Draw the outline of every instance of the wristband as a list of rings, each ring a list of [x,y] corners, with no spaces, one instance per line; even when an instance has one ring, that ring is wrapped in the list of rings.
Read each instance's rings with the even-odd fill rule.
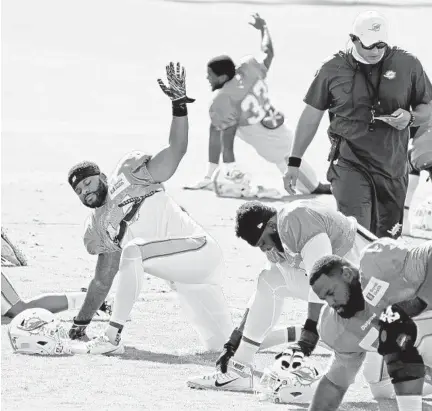
[[[187,107],[185,102],[173,102],[172,105],[172,110],[173,116],[178,117],[182,117],[187,116],[188,112],[187,111]]]
[[[297,157],[292,157],[291,155],[288,159],[288,166],[293,167],[300,167],[302,159]]]
[[[312,333],[318,334],[317,327],[317,321],[314,321],[310,319],[307,319],[303,327],[304,330],[314,332]]]
[[[407,125],[407,127],[411,127],[414,122],[415,122],[415,117],[411,111],[410,114],[410,120]]]
[[[77,326],[88,326],[90,324],[91,320],[77,320],[75,316],[73,319],[73,324]]]

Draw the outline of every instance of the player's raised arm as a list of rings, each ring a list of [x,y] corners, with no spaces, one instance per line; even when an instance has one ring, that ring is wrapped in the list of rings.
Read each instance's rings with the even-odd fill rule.
[[[263,62],[267,69],[269,69],[274,56],[274,51],[273,46],[268,28],[265,20],[260,17],[258,13],[252,14],[253,22],[248,23],[261,32],[261,37],[262,41],[261,46],[262,51],[266,54],[266,56]]]
[[[166,72],[168,83],[167,87],[160,78],[158,82],[162,90],[172,101],[173,117],[170,131],[168,147],[165,148],[148,161],[147,166],[148,171],[156,182],[163,182],[171,178],[181,161],[187,150],[188,142],[188,125],[187,108],[186,104],[196,101],[186,96],[185,70],[178,62],[175,66],[172,62],[166,67]]]

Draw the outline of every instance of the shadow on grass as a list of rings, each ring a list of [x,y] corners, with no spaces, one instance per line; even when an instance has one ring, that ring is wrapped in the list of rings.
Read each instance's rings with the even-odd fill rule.
[[[318,198],[322,196],[332,196],[328,194],[299,194],[294,196],[288,195],[281,197],[283,198],[257,197],[240,197],[242,198],[226,195],[216,197],[219,199],[224,199],[226,198],[234,200],[245,201],[256,201],[267,202],[271,203],[278,202],[288,203],[295,200],[312,199]]]
[[[248,0],[232,0],[231,3],[238,4],[273,6],[295,5],[332,6],[357,6],[362,5],[362,2],[358,0],[285,0],[263,0],[259,1],[255,0],[254,1]],[[369,6],[390,7],[406,8],[411,7],[431,7],[431,5],[426,3],[423,1],[414,1],[410,2],[409,0],[403,3],[392,3],[388,1],[381,1],[378,0],[365,3]],[[167,2],[200,4],[209,4],[228,3],[227,0],[223,1],[219,0],[164,0]]]
[[[220,353],[208,352],[192,354],[188,353],[184,354],[180,354],[158,353],[145,350],[141,350],[134,347],[126,346],[124,355],[118,357],[119,359],[126,360],[144,361],[169,364],[191,364],[209,366],[213,366],[219,356]]]

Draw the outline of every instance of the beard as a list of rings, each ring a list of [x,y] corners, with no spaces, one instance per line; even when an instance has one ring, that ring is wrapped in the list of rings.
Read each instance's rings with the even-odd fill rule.
[[[217,84],[216,84],[212,86],[211,85],[212,91],[215,91],[222,88],[224,84],[225,83],[221,83]]]
[[[349,286],[349,293],[348,302],[344,305],[340,306],[340,310],[336,312],[343,318],[348,319],[352,317],[358,312],[364,309],[365,301],[363,296],[363,292],[360,281],[356,278]]]
[[[93,194],[95,196],[95,200],[94,200],[90,203],[87,202],[85,198],[84,197],[83,203],[86,207],[94,209],[94,208],[98,208],[104,204],[107,195],[108,187],[107,185],[104,181],[100,180],[99,185],[96,191],[88,194]]]
[[[283,246],[279,235],[278,232],[275,232],[270,235],[271,239],[273,242],[275,246],[275,247],[278,251],[283,253],[284,252],[284,248]]]

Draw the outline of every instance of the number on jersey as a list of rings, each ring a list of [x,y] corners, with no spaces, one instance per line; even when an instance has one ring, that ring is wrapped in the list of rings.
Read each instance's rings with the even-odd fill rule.
[[[241,104],[241,108],[244,113],[250,113],[246,121],[251,125],[261,122],[266,127],[270,129],[278,128],[284,121],[283,115],[275,110],[270,103],[268,96],[268,89],[266,84],[263,80],[259,79],[252,88],[252,92],[246,95]]]
[[[267,94],[268,90],[266,84],[260,78],[252,88],[252,93],[247,94],[241,103],[241,108],[243,112],[250,114],[247,120],[249,124],[256,124],[262,120],[266,115],[271,106]]]

